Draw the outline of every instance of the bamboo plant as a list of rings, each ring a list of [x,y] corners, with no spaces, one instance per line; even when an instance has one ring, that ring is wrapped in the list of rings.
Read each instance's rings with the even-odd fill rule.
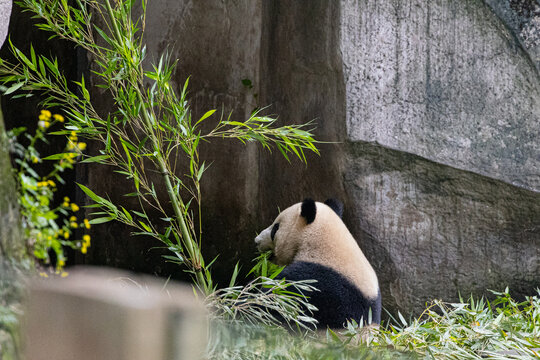
[[[85,157],[81,162],[94,163],[110,166],[131,180],[135,191],[125,195],[138,199],[138,209],[127,209],[81,184],[80,188],[96,203],[92,207],[99,208],[90,223],[96,224],[114,220],[127,224],[135,229],[134,233],[152,236],[165,244],[172,254],[166,259],[185,265],[187,270],[192,273],[196,285],[207,295],[216,290],[209,269],[201,253],[201,193],[200,182],[207,165],[199,156],[199,144],[212,138],[234,138],[244,142],[257,142],[267,149],[275,147],[288,159],[291,154],[305,162],[305,151],[318,152],[308,124],[277,127],[274,119],[255,112],[244,122],[232,121],[230,117],[219,117],[214,129],[204,133],[202,126],[208,118],[216,118],[215,109],[210,110],[198,119],[193,118],[187,98],[188,81],[177,91],[171,80],[176,64],[165,52],[154,65],[146,60],[146,49],[143,38],[147,0],[141,1],[142,15],[136,16],[132,10],[134,0],[75,0],[22,0],[17,3],[39,20],[37,27],[50,33],[55,37],[70,41],[87,52],[92,61],[92,73],[97,86],[109,92],[114,102],[114,108],[105,114],[95,109],[85,77],[75,82],[76,90],[60,69],[57,59],[37,54],[31,46],[27,55],[11,43],[11,48],[16,61],[12,63],[0,59],[0,83],[7,87],[6,93],[24,97],[40,92],[43,107],[61,109],[66,119],[65,129],[56,134],[68,134],[73,131],[101,146],[98,155]],[[168,194],[166,199],[158,197],[149,173],[158,171]],[[183,154],[189,169],[187,175],[178,176],[175,170],[176,158]],[[161,213],[164,224],[151,220],[147,213],[150,208]],[[168,203],[172,208],[174,213],[167,213]],[[63,153],[48,158],[61,158]]]

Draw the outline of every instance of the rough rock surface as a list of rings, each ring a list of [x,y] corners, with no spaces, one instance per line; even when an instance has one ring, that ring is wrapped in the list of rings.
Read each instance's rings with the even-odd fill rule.
[[[540,76],[536,68],[502,21],[495,17],[487,6],[478,1],[428,1],[410,0],[397,2],[368,0],[359,2],[348,1],[342,2],[342,37],[341,41],[347,93],[347,123],[349,140],[374,142],[390,148],[415,154],[437,162],[497,179],[540,192],[540,153],[538,127],[540,120]]]
[[[509,27],[482,1],[342,1],[341,42],[346,93],[348,155],[344,181],[354,214],[348,220],[359,236],[380,274],[386,307],[420,311],[425,301],[432,298],[455,299],[456,294],[481,294],[487,289],[500,289],[507,285],[518,294],[530,294],[540,273],[540,123],[540,75],[530,55],[533,44],[525,48],[515,32],[520,27]]]

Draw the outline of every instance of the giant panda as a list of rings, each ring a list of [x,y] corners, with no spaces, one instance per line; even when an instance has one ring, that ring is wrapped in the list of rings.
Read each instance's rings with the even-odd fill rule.
[[[305,199],[304,201],[291,206],[280,213],[271,225],[260,233],[255,239],[259,251],[273,251],[271,261],[279,265],[286,266],[280,274],[281,278],[294,281],[311,279],[318,280],[314,285],[319,291],[308,293],[310,303],[319,309],[313,315],[318,322],[317,328],[342,328],[347,321],[353,319],[357,322],[380,324],[381,316],[381,295],[376,274],[355,240],[341,219],[343,207],[339,201],[330,198],[324,203],[316,202],[311,199]]]

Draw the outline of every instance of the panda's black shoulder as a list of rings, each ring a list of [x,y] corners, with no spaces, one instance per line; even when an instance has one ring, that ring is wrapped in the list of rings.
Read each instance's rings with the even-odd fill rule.
[[[301,261],[303,262],[294,262],[286,267],[280,274],[280,278],[284,278],[290,281],[311,280],[317,280],[313,285],[318,291],[311,292],[305,295],[309,298],[309,302],[319,309],[313,316],[319,321],[318,328],[324,328],[328,327],[335,328],[341,328],[347,320],[353,319],[358,322],[367,320],[370,316],[374,322],[380,323],[380,295],[375,299],[369,299],[363,296],[362,292],[343,275],[336,271],[326,266],[314,263]]]

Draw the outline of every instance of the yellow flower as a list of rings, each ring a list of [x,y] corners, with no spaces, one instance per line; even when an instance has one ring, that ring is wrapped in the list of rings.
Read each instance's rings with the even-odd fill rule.
[[[38,163],[39,161],[39,159],[37,157],[33,156],[32,159],[32,163]]]
[[[59,121],[60,122],[64,122],[64,118],[63,116],[58,114],[54,114],[53,116],[55,120]]]
[[[38,182],[37,185],[39,187],[46,187],[48,185],[47,181],[42,181],[44,182]]]
[[[85,218],[83,221],[84,225],[88,230],[89,228],[90,230],[91,226],[89,222],[88,219]]]
[[[67,230],[63,235],[65,239],[68,239],[70,235],[70,234]]]
[[[64,207],[69,207],[69,203],[67,202],[63,202],[62,205]]]
[[[40,276],[46,278],[48,278],[48,274],[44,272],[40,272],[39,275]]]
[[[51,112],[48,110],[41,110],[40,115],[41,116],[43,116],[47,118],[48,119],[52,116]]]
[[[75,222],[71,222],[70,225],[72,228],[78,228],[78,224]]]
[[[74,203],[71,203],[71,208],[73,212],[77,212],[79,210],[79,206]]]
[[[81,253],[84,254],[88,253],[87,252],[87,246],[83,245],[81,249]]]
[[[67,271],[66,273],[65,271],[61,273],[61,277],[64,278],[68,276],[69,275]]]
[[[71,131],[71,133],[69,137],[70,140],[73,141],[77,141],[78,137],[77,138],[77,133],[75,131]]]
[[[47,239],[47,240],[51,241],[53,239],[52,236],[48,236]]]
[[[78,220],[77,219],[76,216],[71,216],[69,220],[70,222],[74,222]]]
[[[70,198],[66,196],[64,198],[64,202],[69,202],[70,200]]]
[[[87,234],[83,236],[83,240],[85,244],[89,245],[90,243],[91,238],[89,234],[88,236]]]
[[[54,181],[50,180],[48,180],[47,183],[48,184],[53,187],[57,186],[56,185]]]
[[[77,142],[77,147],[82,151],[86,149],[87,145],[87,144],[83,142],[79,142],[78,144]]]
[[[71,141],[69,141],[68,146],[67,145],[68,150],[72,150],[77,146]]]
[[[61,268],[61,267],[65,266],[65,261],[63,259],[59,259],[58,262],[57,266]]]

